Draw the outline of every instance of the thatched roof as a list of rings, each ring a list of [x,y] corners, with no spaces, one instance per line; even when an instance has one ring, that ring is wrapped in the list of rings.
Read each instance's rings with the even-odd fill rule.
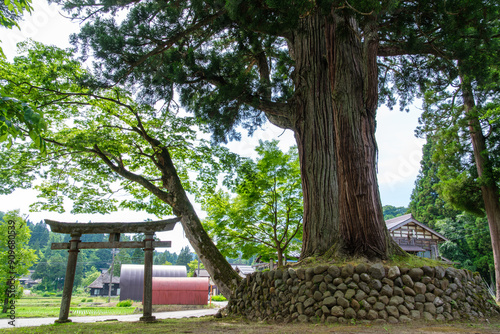
[[[110,276],[109,271],[104,271],[106,272],[102,272],[100,276],[93,282],[87,287],[91,288],[103,288],[103,285],[110,282]],[[120,282],[120,277],[114,276],[113,275],[112,282],[112,283],[117,284],[121,283]]]

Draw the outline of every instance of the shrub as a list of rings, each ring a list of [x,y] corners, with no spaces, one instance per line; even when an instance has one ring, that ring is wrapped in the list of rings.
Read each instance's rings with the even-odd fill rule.
[[[42,296],[44,297],[48,297],[55,296],[55,293],[53,292],[44,292]]]
[[[89,298],[88,300],[87,298],[87,302],[93,302],[93,299]]]
[[[132,300],[128,299],[123,301],[118,302],[117,307],[128,307],[132,305]]]
[[[82,303],[86,301],[86,298],[84,298],[82,299],[81,300]]]
[[[227,301],[227,299],[222,295],[214,295],[216,296],[212,296],[212,301]]]

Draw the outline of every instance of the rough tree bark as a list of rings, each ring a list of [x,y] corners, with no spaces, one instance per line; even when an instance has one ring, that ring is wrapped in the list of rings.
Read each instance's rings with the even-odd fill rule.
[[[293,32],[289,46],[295,62],[295,85],[298,93],[296,115],[293,128],[299,151],[304,199],[304,222],[302,258],[314,255],[339,256],[360,256],[385,259],[392,254],[404,254],[389,235],[383,217],[376,173],[375,119],[377,104],[377,31],[374,21],[364,28],[365,36],[357,35],[360,30],[353,18],[340,17],[333,13],[328,19],[320,14],[311,14],[301,20],[301,25]]]
[[[462,84],[462,93],[465,111],[468,116],[468,122],[471,141],[473,149],[476,166],[479,178],[482,178],[481,187],[481,192],[484,203],[486,213],[489,227],[493,253],[496,281],[496,301],[500,303],[500,208],[499,190],[495,180],[491,178],[493,174],[486,145],[486,140],[483,134],[478,116],[475,113],[475,103],[470,83],[461,78]]]
[[[384,221],[377,180],[376,169],[377,148],[375,137],[375,119],[378,102],[378,75],[377,66],[378,32],[374,17],[367,21],[362,30],[364,35],[362,36],[356,20],[352,17],[339,16],[333,13],[333,22],[327,29],[327,39],[330,43],[328,49],[329,71],[332,88],[335,132],[336,141],[337,171],[339,181],[339,220],[342,245],[338,244],[332,251],[337,252],[343,249],[344,253],[365,256],[371,258],[385,258],[397,251],[401,252],[389,235]]]
[[[303,242],[301,258],[316,255],[322,255],[339,239],[338,210],[338,191],[336,166],[333,112],[331,94],[331,88],[328,76],[327,47],[325,37],[325,18],[318,14],[308,16],[301,20],[299,27],[293,32],[289,42],[290,52],[295,61],[294,83],[297,93],[295,103],[295,118],[292,122],[299,153],[303,193],[304,210],[303,223]]]

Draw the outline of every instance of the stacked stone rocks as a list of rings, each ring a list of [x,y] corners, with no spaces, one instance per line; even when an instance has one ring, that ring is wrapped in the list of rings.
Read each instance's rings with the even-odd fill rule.
[[[252,273],[243,280],[228,304],[227,310],[228,314],[241,315],[251,319],[291,322],[346,322],[355,319],[359,322],[371,321],[379,323],[390,323],[407,322],[418,319],[447,321],[466,318],[483,318],[499,313],[498,307],[487,292],[478,273],[451,268],[435,267],[410,268],[385,267],[380,262],[372,265],[362,264],[355,266],[348,264],[342,267],[321,265],[309,268],[288,268],[272,271]]]

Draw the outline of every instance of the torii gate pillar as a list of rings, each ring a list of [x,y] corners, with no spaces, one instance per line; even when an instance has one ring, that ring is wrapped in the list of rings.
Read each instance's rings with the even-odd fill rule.
[[[156,317],[152,315],[152,282],[153,272],[152,268],[153,264],[153,253],[154,249],[153,244],[154,238],[153,240],[154,233],[146,233],[144,241],[145,242],[144,255],[144,276],[143,299],[143,315],[140,319],[141,321],[150,322],[155,321]]]
[[[54,322],[58,323],[62,323],[71,322],[72,320],[68,319],[74,281],[76,269],[78,254],[78,244],[80,241],[81,233],[71,233],[70,248],[68,251],[68,261],[67,265],[62,297],[60,310],[59,319]]]
[[[66,223],[58,222],[46,219],[45,221],[51,228],[51,232],[70,234],[72,238],[69,243],[53,243],[50,249],[68,249],[69,254],[59,318],[56,322],[59,323],[72,322],[68,319],[79,249],[130,248],[143,248],[145,255],[144,286],[143,305],[143,316],[140,320],[146,322],[156,321],[156,317],[152,315],[152,278],[153,252],[155,247],[171,247],[171,241],[154,241],[154,233],[160,231],[170,231],[181,218],[178,217],[166,220],[130,223]],[[109,233],[110,237],[108,242],[81,242],[80,238],[82,234],[97,234],[99,233]],[[145,237],[144,241],[120,241],[120,233],[144,233]],[[112,283],[110,282],[110,290]]]

